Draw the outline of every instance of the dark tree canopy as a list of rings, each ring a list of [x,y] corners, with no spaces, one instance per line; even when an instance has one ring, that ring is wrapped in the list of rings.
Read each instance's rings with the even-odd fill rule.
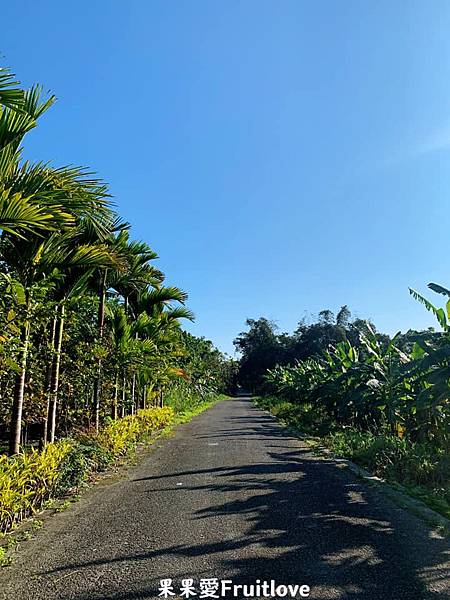
[[[241,357],[239,364],[239,382],[242,386],[250,391],[257,391],[261,388],[264,372],[278,364],[283,365],[293,364],[297,361],[320,355],[330,348],[347,339],[355,346],[359,346],[359,334],[366,332],[368,327],[375,331],[375,326],[369,321],[358,318],[352,319],[352,315],[348,305],[343,305],[335,315],[331,310],[327,309],[320,311],[316,319],[306,318],[301,319],[295,331],[291,334],[285,332],[279,333],[277,325],[273,322],[263,317],[256,319],[247,319],[246,323],[248,331],[243,332],[235,339],[234,344]],[[389,336],[377,333],[378,337],[382,343],[388,343]]]

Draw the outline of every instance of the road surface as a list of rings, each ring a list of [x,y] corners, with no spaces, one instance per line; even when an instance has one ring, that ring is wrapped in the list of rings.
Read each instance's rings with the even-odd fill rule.
[[[273,579],[278,584],[310,585],[312,599],[410,600],[432,598],[450,598],[450,544],[425,523],[389,501],[332,460],[316,457],[302,442],[288,434],[274,419],[242,398],[220,403],[177,430],[174,436],[160,441],[138,466],[130,469],[121,481],[96,486],[65,511],[52,517],[32,540],[23,543],[11,567],[0,570],[0,598],[7,600],[129,600],[157,597],[161,579],[171,578],[178,591],[181,579],[193,578],[199,598],[199,580],[207,578],[231,579],[235,585]]]

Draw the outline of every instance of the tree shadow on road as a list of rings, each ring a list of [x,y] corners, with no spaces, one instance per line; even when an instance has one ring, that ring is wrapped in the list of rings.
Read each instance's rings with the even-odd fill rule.
[[[268,453],[265,462],[221,466],[210,469],[184,470],[134,480],[146,484],[144,494],[167,494],[168,500],[174,492],[211,498],[211,502],[189,515],[189,526],[192,530],[192,543],[177,544],[170,538],[164,547],[151,551],[64,565],[45,573],[52,576],[75,570],[108,568],[144,562],[149,567],[145,577],[140,570],[132,590],[121,590],[119,580],[114,588],[107,586],[97,595],[95,590],[70,597],[79,600],[130,600],[156,597],[161,574],[153,572],[152,561],[159,557],[166,557],[168,565],[176,565],[178,560],[190,561],[193,569],[188,573],[174,573],[174,575],[210,577],[227,575],[235,584],[274,579],[280,584],[309,584],[312,590],[310,598],[319,599],[335,598],[354,600],[420,600],[450,597],[449,541],[432,532],[430,528],[365,485],[336,462],[314,456],[310,450],[294,445],[290,435],[274,423],[272,418],[257,411],[249,416],[237,417],[228,429],[225,422],[212,432],[198,437],[204,439],[221,438],[238,443],[243,438],[249,442],[264,439]],[[205,530],[205,520],[213,532],[218,522],[222,530],[212,535],[214,542],[196,542],[196,529]],[[245,521],[244,533],[227,540],[227,530],[238,519]],[[445,591],[425,592],[425,582],[431,588],[446,585]],[[191,481],[181,489],[175,484],[182,477]]]

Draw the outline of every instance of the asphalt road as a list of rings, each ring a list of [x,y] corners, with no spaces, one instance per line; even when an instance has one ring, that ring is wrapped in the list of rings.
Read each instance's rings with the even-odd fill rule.
[[[181,579],[192,578],[198,591],[200,578],[232,579],[235,585],[273,579],[279,584],[298,584],[311,586],[310,599],[413,600],[431,598],[450,598],[450,544],[419,519],[395,505],[333,461],[314,456],[298,439],[291,437],[272,418],[243,398],[221,403],[180,428],[119,481],[96,486],[65,511],[52,517],[33,539],[24,543],[11,567],[0,570],[0,598],[10,600],[128,600],[157,597],[160,579],[172,578],[178,590]]]

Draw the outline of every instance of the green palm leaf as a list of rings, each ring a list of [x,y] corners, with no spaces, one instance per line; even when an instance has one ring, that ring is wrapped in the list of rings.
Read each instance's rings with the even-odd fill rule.
[[[24,91],[18,87],[19,83],[9,69],[0,66],[0,105],[13,109],[19,109],[22,107],[24,100]]]

